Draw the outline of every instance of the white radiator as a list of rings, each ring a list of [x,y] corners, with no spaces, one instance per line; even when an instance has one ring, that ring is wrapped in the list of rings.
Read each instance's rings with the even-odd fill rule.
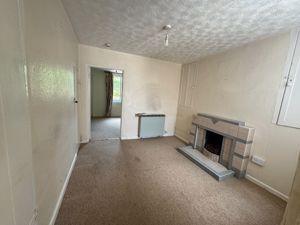
[[[150,138],[159,137],[163,136],[165,132],[164,128],[165,124],[165,115],[163,114],[151,114],[141,113],[136,115],[140,118],[139,119],[138,136],[141,138]]]

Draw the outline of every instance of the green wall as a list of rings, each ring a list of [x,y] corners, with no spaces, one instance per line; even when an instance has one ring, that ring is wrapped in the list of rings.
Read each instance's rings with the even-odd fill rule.
[[[91,116],[94,117],[98,117],[105,116],[106,100],[105,79],[105,75],[104,71],[99,69],[93,68],[91,68]]]
[[[105,72],[103,70],[96,68],[91,68],[91,116],[94,117],[104,117],[105,115],[106,101]],[[120,103],[113,103],[112,110],[112,116],[115,117],[119,117],[121,116],[121,112],[122,104]]]

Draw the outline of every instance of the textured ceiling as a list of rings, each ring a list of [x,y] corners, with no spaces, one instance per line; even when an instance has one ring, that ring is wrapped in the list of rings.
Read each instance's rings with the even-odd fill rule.
[[[110,49],[135,54],[171,61],[183,63],[195,61],[204,56],[236,47],[255,40],[289,30],[300,25],[300,0],[177,0],[63,0],[64,5],[79,39],[80,43],[103,48],[106,42],[112,43]],[[164,43],[165,32],[161,27],[170,23],[173,27],[169,34],[169,46],[165,48]]]

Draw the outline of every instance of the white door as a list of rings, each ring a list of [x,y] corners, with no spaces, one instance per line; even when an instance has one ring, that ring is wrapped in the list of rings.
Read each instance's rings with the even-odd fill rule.
[[[300,128],[300,40],[299,33],[298,33],[296,46],[295,49],[289,73],[286,84],[284,95],[282,102],[278,123],[278,124],[288,126],[299,128]]]

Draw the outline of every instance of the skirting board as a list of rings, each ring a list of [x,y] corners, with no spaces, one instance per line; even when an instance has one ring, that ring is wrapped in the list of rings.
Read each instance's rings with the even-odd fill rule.
[[[36,216],[37,218],[37,210],[34,210],[34,213],[30,222],[29,225],[37,225]]]
[[[282,193],[268,185],[257,179],[248,174],[247,175],[246,173],[245,178],[259,186],[265,189],[276,196],[287,202],[289,198],[288,196]]]
[[[189,143],[189,141],[182,137],[176,134],[175,133],[175,137],[176,137],[182,141],[187,144]]]
[[[170,137],[175,135],[173,133],[169,134],[171,133],[166,133],[162,136],[165,137]]]
[[[142,139],[137,136],[133,136],[135,137],[121,137],[121,140],[135,140]],[[173,134],[165,134],[161,137],[168,137],[175,136]]]
[[[90,139],[85,139],[87,138],[83,139],[80,141],[80,144],[84,144],[89,143]]]
[[[136,136],[135,136],[133,137],[121,137],[121,140],[136,140],[140,138]]]
[[[65,192],[71,175],[77,158],[77,153],[76,153],[73,159],[71,166],[69,170],[63,186],[61,191],[57,202],[51,218],[49,225],[54,225],[60,208]]]

